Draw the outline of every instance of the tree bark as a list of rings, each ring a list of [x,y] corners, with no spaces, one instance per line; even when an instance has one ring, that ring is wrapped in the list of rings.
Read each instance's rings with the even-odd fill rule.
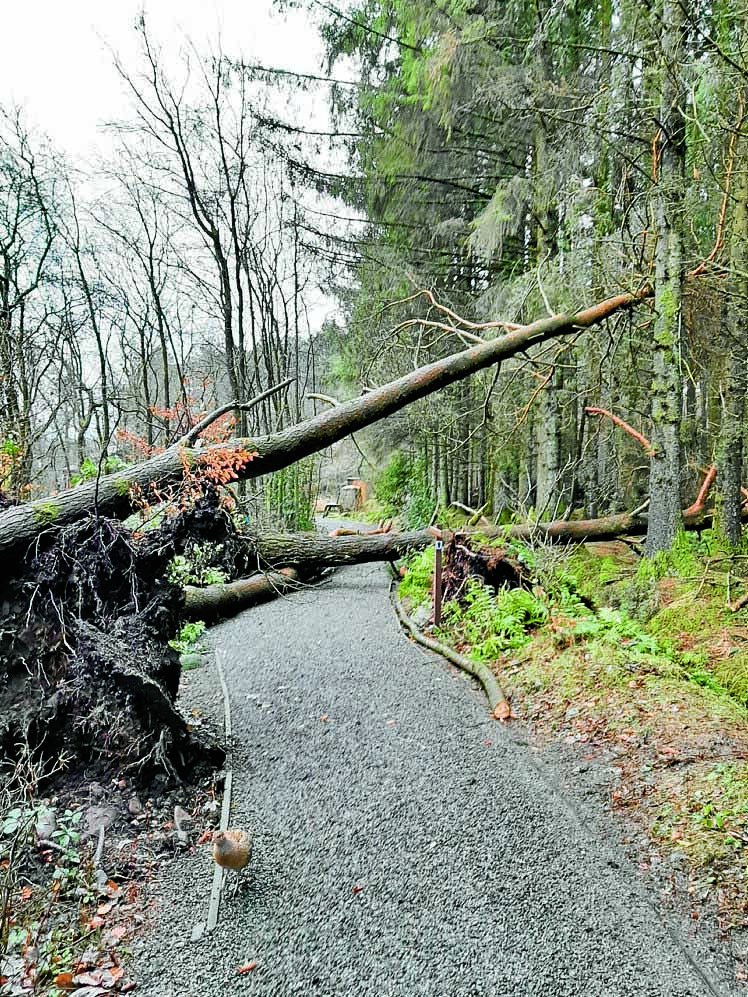
[[[549,371],[547,383],[541,392],[538,402],[538,416],[535,424],[536,434],[536,485],[535,508],[538,516],[548,518],[559,512],[557,505],[561,493],[560,478],[561,418],[560,389],[562,374],[556,369]]]
[[[297,587],[298,572],[292,569],[284,569],[283,571],[254,576],[229,583],[212,585],[204,587],[185,586],[185,613],[188,618],[210,621],[222,616],[230,616],[246,608],[286,592]]]
[[[684,96],[680,68],[683,57],[686,19],[682,0],[665,0],[662,13],[662,60],[659,70],[659,88],[660,108],[658,134],[654,144],[657,181],[655,193],[655,209],[658,238],[655,257],[656,278],[652,402],[653,441],[655,452],[651,462],[649,487],[650,509],[646,546],[648,556],[670,549],[681,525],[681,434],[682,387],[681,362],[682,347],[683,247],[686,134],[683,114]]]
[[[395,561],[414,551],[428,547],[436,538],[433,530],[426,529],[409,532],[330,537],[301,534],[266,533],[248,538],[252,558],[268,571],[295,565],[302,574],[317,569],[377,561]],[[647,518],[633,513],[624,513],[593,520],[559,520],[547,523],[532,523],[490,527],[464,532],[484,537],[581,543],[615,539],[628,535],[644,535],[647,529]],[[710,513],[683,513],[683,522],[686,529],[706,529],[713,521]]]
[[[741,510],[744,501],[742,486],[744,450],[743,429],[745,410],[745,396],[748,379],[746,368],[746,346],[748,342],[748,317],[745,312],[748,298],[748,125],[745,120],[748,103],[748,87],[742,86],[738,95],[739,106],[735,153],[735,184],[731,224],[730,260],[731,266],[730,291],[727,304],[726,364],[723,397],[723,409],[717,458],[722,505],[720,523],[727,545],[736,550],[740,547],[742,536]],[[742,30],[743,38],[743,52],[748,41],[748,28],[744,25]]]
[[[299,534],[266,533],[248,539],[253,553],[264,568],[273,569],[295,566],[301,570],[318,569],[376,561],[395,561],[414,551],[422,549],[434,542],[434,532],[427,530],[396,533],[330,537]]]
[[[422,367],[395,381],[275,434],[255,439],[236,440],[202,450],[177,445],[131,468],[37,501],[11,508],[0,515],[0,552],[18,557],[46,530],[66,525],[91,513],[115,517],[128,516],[133,510],[133,493],[139,491],[147,495],[154,482],[159,489],[182,479],[186,466],[194,468],[216,451],[234,452],[247,449],[255,454],[236,474],[237,479],[254,478],[288,466],[442,388],[525,350],[535,344],[594,325],[622,309],[629,308],[651,295],[651,288],[645,287],[637,292],[618,295],[576,314],[553,316],[510,331],[503,336]]]
[[[432,544],[436,538],[434,530],[425,530],[383,534],[378,533],[343,536],[269,533],[246,538],[251,558],[264,567],[268,573],[230,583],[201,587],[185,586],[185,613],[190,618],[209,620],[229,616],[243,609],[297,587],[297,578],[318,573],[321,569],[371,562],[393,562]],[[488,538],[500,538],[568,543],[607,541],[631,535],[643,537],[647,529],[646,519],[630,512],[592,520],[567,521],[561,520],[548,523],[533,523],[459,531],[461,535]],[[684,529],[703,529],[711,525],[713,515],[686,510],[683,514]]]

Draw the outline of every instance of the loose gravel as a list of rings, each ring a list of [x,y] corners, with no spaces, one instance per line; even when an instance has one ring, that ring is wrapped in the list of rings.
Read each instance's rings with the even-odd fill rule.
[[[213,867],[207,846],[171,866],[156,885],[159,913],[156,927],[137,953],[132,971],[141,992],[156,997],[200,997],[219,994],[339,997],[530,997],[706,997],[738,993],[728,965],[684,922],[658,909],[624,852],[585,818],[590,800],[572,801],[560,790],[555,769],[524,741],[520,729],[490,720],[484,699],[465,676],[405,639],[391,611],[386,573],[380,565],[366,565],[340,570],[329,583],[250,610],[211,631],[215,647],[223,649],[233,717],[234,804],[231,823],[254,832],[254,857],[238,896],[223,899],[217,929],[192,942],[193,928],[206,919]],[[191,680],[204,706],[222,712],[216,676],[209,671]]]

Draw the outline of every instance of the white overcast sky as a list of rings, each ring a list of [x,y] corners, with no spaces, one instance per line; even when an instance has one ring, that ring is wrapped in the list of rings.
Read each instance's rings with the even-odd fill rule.
[[[303,12],[294,11],[282,16],[273,10],[272,0],[49,0],[5,0],[2,16],[3,51],[0,60],[0,105],[21,105],[27,127],[47,133],[56,147],[74,157],[106,150],[108,144],[101,136],[101,123],[126,116],[128,106],[124,89],[113,66],[110,48],[115,50],[126,68],[136,66],[136,39],[133,24],[144,9],[152,40],[175,51],[187,36],[199,51],[221,50],[230,56],[303,72],[318,72],[321,48],[319,38]]]

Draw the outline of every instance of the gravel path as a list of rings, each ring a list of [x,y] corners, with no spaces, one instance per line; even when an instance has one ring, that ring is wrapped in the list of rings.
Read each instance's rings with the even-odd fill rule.
[[[233,823],[255,831],[255,856],[239,896],[223,900],[218,928],[195,943],[189,940],[192,926],[206,917],[212,870],[207,847],[170,867],[161,883],[162,905],[157,931],[140,950],[134,969],[140,992],[157,997],[200,997],[219,994],[339,997],[526,997],[698,997],[736,993],[726,968],[702,941],[685,938],[688,928],[662,920],[623,853],[594,831],[584,816],[587,804],[572,805],[559,789],[555,772],[522,741],[521,733],[488,719],[485,702],[468,680],[404,638],[388,604],[388,578],[380,565],[366,565],[339,571],[328,584],[251,610],[213,630],[214,645],[225,650],[235,736]],[[213,677],[204,675],[202,695],[218,700]],[[257,967],[242,975],[236,969],[252,962]]]

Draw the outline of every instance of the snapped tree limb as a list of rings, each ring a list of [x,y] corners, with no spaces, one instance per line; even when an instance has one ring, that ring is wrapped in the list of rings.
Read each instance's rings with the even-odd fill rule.
[[[179,445],[184,447],[193,445],[202,432],[229,411],[249,411],[266,399],[288,387],[294,382],[295,378],[288,378],[278,384],[270,387],[246,403],[235,401],[229,402],[210,413],[193,426],[179,441]]]

